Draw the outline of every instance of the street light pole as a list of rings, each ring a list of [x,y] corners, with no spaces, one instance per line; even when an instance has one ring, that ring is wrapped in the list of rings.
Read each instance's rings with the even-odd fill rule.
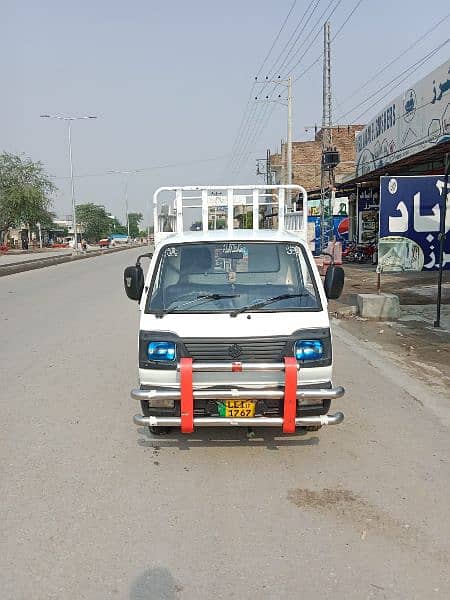
[[[97,117],[92,115],[84,116],[65,116],[42,114],[40,118],[47,118],[63,120],[68,123],[68,145],[70,169],[71,190],[72,210],[72,219],[74,234],[74,252],[78,252],[77,228],[76,215],[75,194],[73,165],[71,135],[71,122],[77,120],[96,119]]]
[[[127,231],[128,239],[130,236],[130,225],[129,221],[128,202],[128,181],[126,181],[125,186],[125,203],[126,219]]]
[[[74,234],[74,252],[76,253],[78,249],[77,227],[76,214],[75,198],[74,185],[73,164],[72,155],[71,132],[71,119],[67,119],[68,129],[68,141],[69,153],[70,171],[71,189],[72,211],[72,219]]]

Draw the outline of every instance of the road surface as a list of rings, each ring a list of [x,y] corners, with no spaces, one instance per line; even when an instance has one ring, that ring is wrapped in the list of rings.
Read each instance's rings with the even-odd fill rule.
[[[337,330],[335,382],[345,386],[348,394],[334,406],[347,414],[343,425],[304,435],[284,437],[268,429],[249,442],[241,430],[203,430],[187,438],[177,434],[155,440],[131,423],[138,406],[128,396],[136,381],[137,307],[122,292],[122,270],[139,251],[124,252],[0,278],[1,518],[0,596],[4,600],[88,600],[331,599],[446,599],[450,598],[449,423],[428,400],[433,394],[407,394],[402,374],[359,350],[347,333]]]

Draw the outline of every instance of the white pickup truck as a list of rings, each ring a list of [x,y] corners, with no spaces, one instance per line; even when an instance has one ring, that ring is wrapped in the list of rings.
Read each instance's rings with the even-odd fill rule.
[[[144,256],[152,259],[145,277],[140,262],[124,270],[124,285],[128,297],[138,301],[141,314],[139,333],[139,385],[130,395],[140,402],[142,413],[134,417],[135,425],[148,426],[153,434],[167,433],[169,427],[179,427],[183,433],[192,433],[195,428],[213,426],[280,427],[284,433],[294,433],[299,426],[316,430],[323,426],[343,422],[343,413],[328,414],[331,401],[344,395],[344,389],[332,384],[332,340],[327,309],[327,298],[337,298],[342,291],[344,276],[342,267],[329,266],[323,284],[307,242],[307,197],[302,186],[196,186],[181,188],[160,188],[154,195],[155,252]],[[193,209],[202,210],[202,231],[189,231],[188,215]],[[239,214],[251,214],[253,229],[238,229]],[[303,210],[295,211],[289,197],[295,194],[303,198]],[[217,222],[217,209],[225,216],[225,229],[211,229]],[[168,195],[173,205],[161,204]]]

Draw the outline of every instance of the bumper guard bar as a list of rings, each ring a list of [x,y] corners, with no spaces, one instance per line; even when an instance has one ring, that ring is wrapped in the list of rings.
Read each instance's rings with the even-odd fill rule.
[[[180,373],[180,390],[153,389],[149,390],[133,389],[131,395],[134,399],[148,401],[151,407],[152,401],[180,401],[181,417],[161,416],[149,416],[135,415],[134,420],[135,425],[160,426],[180,426],[183,433],[192,433],[195,427],[212,427],[235,426],[254,427],[281,426],[284,433],[294,433],[297,426],[316,426],[340,424],[345,416],[340,412],[333,415],[323,415],[304,417],[297,417],[297,400],[329,400],[342,397],[346,391],[341,387],[326,389],[302,389],[297,387],[297,373],[300,366],[294,357],[285,357],[284,362],[274,363],[210,362],[193,362],[191,358],[181,358],[177,368]],[[252,390],[241,387],[233,389],[194,389],[193,380],[193,372],[231,372],[239,373],[245,371],[285,371],[284,389],[264,389]],[[266,399],[283,399],[283,417],[243,417],[239,418],[223,417],[194,417],[194,400],[248,400],[250,395],[253,400]]]

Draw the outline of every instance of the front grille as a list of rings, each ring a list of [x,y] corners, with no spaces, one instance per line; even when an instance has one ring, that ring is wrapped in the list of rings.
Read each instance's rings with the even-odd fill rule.
[[[195,361],[208,362],[226,361],[255,362],[279,362],[288,354],[292,355],[291,343],[288,338],[254,339],[250,340],[246,339],[225,339],[194,340],[184,340],[184,346],[189,356]]]

